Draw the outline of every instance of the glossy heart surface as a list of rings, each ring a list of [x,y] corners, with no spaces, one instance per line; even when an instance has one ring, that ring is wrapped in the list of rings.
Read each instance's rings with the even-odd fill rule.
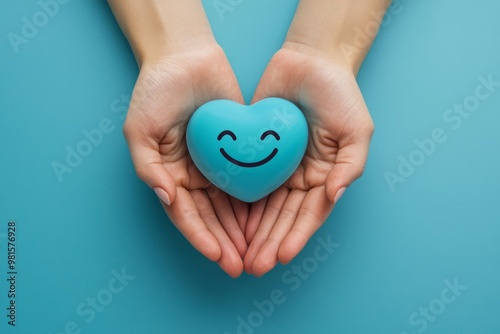
[[[206,103],[195,111],[188,124],[186,137],[188,149],[194,163],[205,177],[220,189],[236,198],[246,202],[254,202],[264,197],[276,189],[290,177],[300,163],[307,147],[308,139],[308,129],[306,120],[300,109],[289,101],[278,98],[268,98],[250,106],[246,106],[229,100],[217,100]]]

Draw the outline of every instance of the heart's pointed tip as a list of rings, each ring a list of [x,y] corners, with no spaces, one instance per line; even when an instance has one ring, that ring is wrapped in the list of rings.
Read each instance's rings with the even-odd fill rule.
[[[248,204],[251,204],[259,200],[260,198],[255,199],[254,197],[250,198],[242,196],[240,196],[230,195],[237,199]]]
[[[264,194],[265,195],[260,194],[257,196],[250,196],[235,194],[237,195],[230,194],[230,195],[243,202],[250,204],[254,203],[269,195],[268,193]]]

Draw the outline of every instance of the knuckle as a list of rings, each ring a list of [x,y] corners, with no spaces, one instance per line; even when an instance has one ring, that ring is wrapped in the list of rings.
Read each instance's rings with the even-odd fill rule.
[[[195,209],[185,209],[180,215],[178,219],[178,222],[182,224],[188,224],[195,220],[198,214]],[[191,238],[199,231],[195,231],[189,238]]]
[[[266,208],[266,212],[269,216],[276,217],[280,214],[281,208],[275,205],[268,205]]]
[[[361,166],[353,166],[353,173],[356,179],[362,176],[364,172],[365,168],[365,166],[363,165]]]
[[[136,174],[138,178],[144,181],[147,179],[148,172],[147,172],[146,168],[141,166],[142,167],[136,167]]]
[[[127,122],[126,121],[122,128],[122,131],[123,135],[127,140],[131,138],[133,131],[132,126]]]
[[[363,129],[365,133],[371,136],[374,133],[375,127],[373,120],[370,119],[364,124]]]
[[[299,213],[299,217],[302,219],[307,220],[315,227],[320,227],[323,223],[323,221],[317,216],[316,212],[309,208],[301,208]]]
[[[280,213],[280,217],[281,219],[290,220],[295,219],[297,213],[296,210],[291,209],[287,208],[283,208]]]

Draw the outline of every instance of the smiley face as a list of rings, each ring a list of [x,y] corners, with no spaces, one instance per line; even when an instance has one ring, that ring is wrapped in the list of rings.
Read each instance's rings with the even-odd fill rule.
[[[276,156],[278,152],[278,148],[274,148],[270,154],[265,158],[261,160],[254,162],[243,162],[234,158],[227,153],[224,148],[220,148],[220,152],[225,159],[234,164],[241,167],[250,168],[262,166],[270,161]],[[269,136],[273,136],[278,141],[280,140],[280,136],[276,131],[272,130],[267,130],[260,136],[260,140],[263,141]],[[217,140],[221,141],[224,136],[230,136],[235,142],[237,139],[236,135],[232,131],[228,130],[224,130],[218,135]]]
[[[250,203],[259,200],[274,191],[289,178],[300,164],[308,145],[308,128],[306,118],[300,109],[292,102],[277,98],[268,98],[249,106],[244,105],[228,100],[217,100],[208,102],[198,108],[191,116],[186,131],[186,144],[193,163],[205,178],[224,192],[242,201]]]

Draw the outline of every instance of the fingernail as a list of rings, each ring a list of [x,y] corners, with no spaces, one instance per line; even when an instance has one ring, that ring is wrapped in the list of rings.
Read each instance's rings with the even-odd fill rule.
[[[164,190],[158,187],[153,189],[155,190],[154,191],[159,198],[166,204],[169,205],[171,204],[169,196]]]
[[[334,203],[336,204],[340,198],[341,198],[344,193],[346,189],[346,187],[342,187],[344,188],[339,189],[336,194],[334,199]]]

